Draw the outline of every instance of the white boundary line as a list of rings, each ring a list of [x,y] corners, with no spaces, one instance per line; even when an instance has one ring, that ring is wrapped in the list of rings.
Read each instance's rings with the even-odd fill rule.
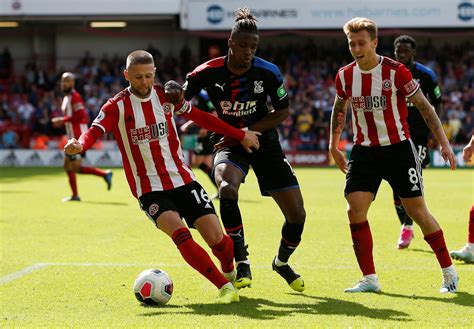
[[[0,278],[0,286],[20,278],[38,270],[44,268],[51,266],[57,266],[90,267],[96,266],[97,267],[144,267],[148,268],[171,267],[190,267],[186,264],[173,264],[159,263],[151,264],[129,263],[89,263],[67,262],[62,263],[56,262],[49,263],[40,263],[34,264],[16,272],[7,275]],[[400,271],[411,270],[415,271],[419,270],[430,271],[439,271],[438,267],[403,267],[403,268],[392,266],[394,267],[384,267],[379,267],[380,273],[387,271]],[[352,270],[357,269],[357,266],[330,266],[332,267],[324,266],[295,266],[300,269],[301,269],[330,270]],[[463,267],[461,271],[474,271],[474,266],[470,267]],[[252,265],[253,268],[270,268],[270,266]]]

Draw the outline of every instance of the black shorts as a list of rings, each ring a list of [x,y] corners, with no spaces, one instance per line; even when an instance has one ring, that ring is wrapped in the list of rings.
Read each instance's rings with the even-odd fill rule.
[[[144,194],[139,199],[139,203],[141,208],[147,215],[152,222],[156,224],[157,218],[164,212],[170,210],[178,212],[181,218],[185,219],[189,227],[192,228],[195,221],[202,216],[210,214],[216,214],[214,206],[210,198],[204,189],[198,182],[195,181],[188,184],[174,189],[163,191],[155,191]]]
[[[86,152],[81,152],[83,153],[80,153],[72,155],[66,154],[66,157],[72,161],[73,161],[77,160],[81,158],[85,158],[86,154]]]
[[[426,168],[430,163],[430,155],[428,149],[428,135],[414,135],[410,137],[415,145],[422,167],[422,168]]]
[[[265,196],[269,196],[272,192],[276,192],[288,189],[300,188],[295,174],[290,164],[286,158],[282,150],[278,139],[270,139],[260,138],[260,149],[252,153],[248,153],[240,146],[228,148],[222,148],[216,151],[214,161],[214,167],[221,163],[230,163],[242,171],[245,176],[248,174],[250,164],[251,165],[257,178],[259,184],[261,195]]]
[[[353,147],[350,157],[346,179],[345,195],[358,191],[366,191],[371,192],[376,195],[382,179],[388,181],[395,193],[402,198],[418,197],[423,195],[423,183],[421,173],[421,166],[418,155],[414,145],[411,140],[406,140],[393,145],[380,147],[368,147],[357,145]]]

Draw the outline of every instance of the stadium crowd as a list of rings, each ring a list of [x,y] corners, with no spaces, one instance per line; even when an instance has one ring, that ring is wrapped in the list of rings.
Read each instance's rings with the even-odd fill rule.
[[[76,76],[76,89],[82,95],[91,120],[96,116],[104,102],[127,85],[122,73],[124,65],[122,57],[105,55],[101,58],[94,58],[87,51],[74,68],[64,67],[57,70],[51,67],[45,69],[32,60],[20,72],[14,69],[14,55],[6,47],[0,54],[0,148],[28,148],[43,149],[57,147],[64,130],[51,126],[51,117],[61,116],[61,106],[62,96],[59,87],[60,75],[67,70],[74,72]],[[290,101],[291,116],[282,123],[279,128],[282,145],[285,150],[328,150],[329,124],[335,91],[334,78],[338,68],[351,61],[345,44],[333,44],[325,47],[309,41],[305,44],[292,44],[276,47],[271,46],[261,47],[257,55],[277,64],[283,73]],[[438,77],[443,95],[444,112],[441,116],[443,126],[449,139],[452,144],[466,144],[474,131],[474,53],[472,45],[468,41],[454,46],[449,44],[435,48],[431,42],[418,48],[416,60],[430,67]],[[153,54],[157,68],[157,79],[164,84],[169,78],[184,83],[186,73],[198,65],[200,60],[188,47],[184,47],[178,56],[164,55],[156,48],[150,45],[147,50]],[[379,45],[380,54],[393,57],[393,44]],[[353,140],[348,126],[341,139],[342,149]],[[183,123],[177,118],[178,125]],[[347,125],[353,124],[348,120]]]

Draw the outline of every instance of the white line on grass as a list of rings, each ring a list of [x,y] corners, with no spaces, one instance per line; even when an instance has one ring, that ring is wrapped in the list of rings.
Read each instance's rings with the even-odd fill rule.
[[[1,278],[0,279],[0,285],[2,285],[24,276],[35,271],[48,266],[50,265],[47,263],[38,263],[31,266],[25,268],[21,270],[7,275]]]
[[[67,262],[63,263],[55,262],[49,263],[40,263],[34,264],[23,269],[0,278],[0,285],[3,285],[12,281],[18,279],[35,271],[50,266],[59,266],[88,267],[146,267],[150,268],[167,267],[188,267],[188,264],[174,264],[158,263],[154,264],[126,263],[89,263]],[[305,268],[325,270],[348,270],[357,269],[357,266],[320,266],[316,265],[310,266],[301,265],[296,267],[301,269]],[[389,271],[411,270],[416,271],[422,270],[427,271],[440,270],[436,267],[402,267],[386,267],[382,266],[380,272]],[[464,267],[462,271],[474,271],[474,267]],[[252,268],[269,268],[270,266],[253,265]]]

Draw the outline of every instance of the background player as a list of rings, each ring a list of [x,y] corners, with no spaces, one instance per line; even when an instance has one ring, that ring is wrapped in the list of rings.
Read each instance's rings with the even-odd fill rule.
[[[458,277],[447,250],[442,230],[436,220],[427,208],[423,195],[423,185],[418,154],[411,140],[406,120],[408,113],[405,97],[418,108],[440,145],[440,152],[445,161],[449,161],[452,170],[456,165],[454,154],[435,111],[420,90],[418,83],[414,81],[409,70],[402,64],[376,53],[378,42],[376,22],[366,18],[357,17],[348,21],[343,28],[348,40],[349,49],[355,61],[340,69],[336,76],[336,93],[331,121],[330,151],[338,166],[346,175],[345,195],[348,206],[347,210],[355,254],[361,270],[364,276],[356,285],[344,291],[349,292],[376,292],[382,290],[376,274],[372,253],[373,243],[367,215],[382,180],[387,180],[400,198],[404,207],[409,215],[420,227],[426,240],[434,252],[442,269],[443,280],[440,292],[457,292]],[[352,109],[354,144],[348,165],[343,153],[338,149],[339,139],[345,125],[346,110],[350,103]]]
[[[89,121],[89,117],[86,110],[81,95],[74,89],[75,83],[75,78],[72,72],[64,72],[61,78],[61,91],[65,94],[61,108],[64,116],[52,118],[53,125],[58,126],[65,125],[66,133],[68,139],[74,138],[78,138],[83,132],[87,131]],[[64,161],[64,168],[68,176],[69,183],[73,196],[64,198],[63,201],[81,201],[78,192],[76,178],[76,173],[85,174],[92,174],[103,178],[107,185],[107,189],[110,190],[112,183],[112,170],[105,171],[98,168],[82,166],[82,158],[85,157],[85,152],[80,154],[66,154]]]
[[[468,241],[466,245],[462,249],[455,251],[450,252],[451,257],[457,260],[461,260],[467,263],[474,263],[474,203],[470,210],[469,216],[468,233]],[[463,158],[465,162],[469,162],[474,152],[474,134],[470,140],[468,144],[464,147],[463,152]]]
[[[279,206],[285,218],[278,252],[272,263],[272,267],[296,292],[305,290],[303,279],[288,264],[289,258],[300,243],[306,215],[298,182],[294,173],[281,148],[275,127],[289,116],[288,97],[280,71],[276,65],[255,56],[259,42],[259,35],[255,18],[246,7],[236,10],[235,21],[228,43],[228,56],[213,59],[199,66],[188,75],[185,87],[185,99],[189,100],[203,89],[206,90],[217,112],[219,118],[235,127],[254,130],[262,132],[259,150],[248,155],[235,141],[225,137],[216,144],[217,149],[214,159],[214,167],[215,179],[219,189],[221,219],[227,232],[234,240],[234,250],[237,267],[237,279],[234,285],[239,288],[250,287],[252,279],[241,214],[238,204],[239,187],[244,181],[251,165],[256,175],[262,195],[271,196]],[[267,106],[268,95],[271,100],[273,111],[269,110]]]
[[[106,132],[112,132],[121,152],[125,173],[133,195],[138,199],[141,207],[158,228],[172,238],[186,262],[204,276],[219,289],[218,303],[226,303],[237,302],[239,298],[230,280],[235,277],[232,240],[228,236],[224,235],[211,201],[205,191],[196,180],[190,168],[185,164],[172,113],[180,114],[206,127],[221,133],[225,132],[240,140],[245,150],[250,151],[250,147],[259,147],[257,133],[239,130],[224,123],[213,116],[195,108],[188,102],[183,101],[183,91],[177,83],[170,84],[166,96],[164,87],[154,84],[155,70],[152,54],[142,50],[137,50],[128,55],[124,75],[130,86],[119,93],[105,104],[89,130],[80,136],[79,141],[72,138],[65,147],[66,154],[78,154],[88,149]],[[218,270],[205,250],[194,241],[190,232],[181,219],[185,218],[188,226],[197,229],[220,262],[225,276]],[[175,109],[168,101],[176,105]]]
[[[437,114],[441,117],[443,113],[443,109],[441,93],[437,78],[434,72],[429,68],[419,63],[414,61],[416,53],[416,43],[415,39],[407,35],[401,35],[394,40],[394,51],[396,60],[405,65],[410,71],[414,79],[420,86],[421,91],[434,107]],[[407,100],[408,112],[408,117],[407,119],[411,138],[415,146],[419,156],[422,167],[423,169],[430,164],[430,156],[428,150],[428,142],[430,134],[430,130],[419,110],[413,104],[410,100]],[[413,229],[413,221],[408,215],[404,208],[398,195],[394,192],[394,203],[397,214],[402,225],[399,238],[397,244],[400,249],[408,247],[414,236]]]

